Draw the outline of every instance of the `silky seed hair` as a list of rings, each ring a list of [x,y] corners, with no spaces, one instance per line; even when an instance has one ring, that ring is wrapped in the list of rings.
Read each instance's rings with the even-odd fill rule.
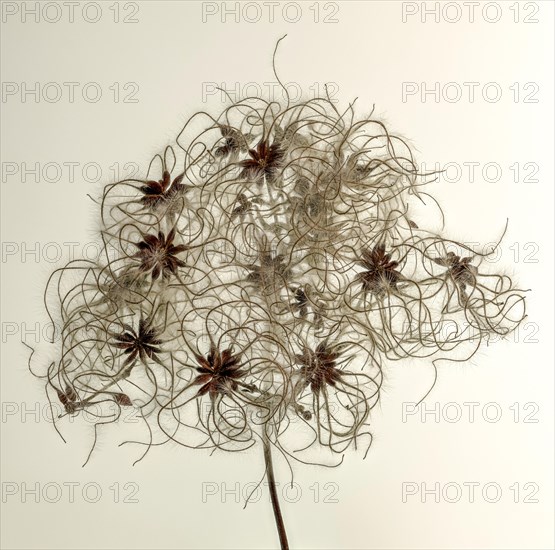
[[[485,261],[496,249],[481,252],[422,227],[412,217],[411,204],[430,198],[424,189],[436,174],[419,172],[411,146],[372,114],[360,115],[352,102],[342,111],[326,96],[293,103],[250,96],[230,104],[216,116],[202,110],[190,117],[174,142],[154,157],[146,174],[106,185],[97,201],[102,253],[96,261],[74,260],[52,274],[45,289],[46,312],[59,331],[57,359],[36,375],[44,380],[48,399],[63,406],[61,417],[87,411],[99,417],[94,431],[121,418],[123,410],[134,406],[145,428],[145,439],[131,442],[140,448],[138,461],[153,447],[170,443],[192,448],[239,452],[265,440],[289,461],[334,466],[342,462],[345,450],[361,447],[366,454],[372,440],[370,421],[391,362],[411,358],[467,362],[491,336],[506,336],[526,318],[524,293],[507,273],[495,273]]]

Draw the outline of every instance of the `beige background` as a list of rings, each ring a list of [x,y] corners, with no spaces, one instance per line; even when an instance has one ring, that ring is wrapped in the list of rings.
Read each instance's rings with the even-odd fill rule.
[[[21,101],[20,95],[2,98],[2,163],[79,163],[73,184],[66,172],[54,183],[4,175],[2,182],[2,242],[17,253],[2,259],[2,542],[3,548],[274,548],[278,542],[266,494],[244,510],[233,494],[202,499],[202,481],[220,488],[256,481],[263,473],[261,454],[213,455],[164,446],[132,468],[139,451],[116,445],[137,430],[132,422],[105,432],[89,466],[81,468],[91,440],[92,424],[75,421],[63,430],[69,444],[63,444],[47,420],[43,388],[28,374],[20,330],[46,321],[42,306],[42,289],[56,257],[56,243],[77,242],[77,253],[95,238],[94,211],[86,193],[94,194],[113,177],[109,166],[134,161],[145,167],[152,155],[174,138],[186,118],[202,107],[216,114],[223,104],[218,94],[203,103],[203,83],[260,83],[274,81],[270,59],[277,39],[288,32],[277,57],[280,77],[305,89],[327,82],[336,82],[341,107],[357,96],[358,108],[366,114],[373,105],[394,131],[410,137],[422,161],[429,163],[497,162],[504,172],[498,183],[464,177],[454,183],[438,183],[431,187],[446,211],[446,234],[465,241],[491,242],[501,234],[507,217],[510,221],[498,269],[517,275],[523,287],[533,289],[529,296],[529,325],[519,336],[483,349],[469,364],[441,367],[438,385],[426,401],[428,407],[477,402],[477,418],[471,423],[466,413],[459,422],[402,419],[402,403],[418,401],[432,379],[430,365],[391,365],[380,409],[373,416],[375,444],[366,460],[352,452],[337,471],[297,466],[294,477],[302,492],[298,502],[283,503],[292,548],[416,549],[421,548],[553,548],[553,3],[527,3],[539,6],[538,23],[514,23],[513,2],[501,2],[502,17],[496,24],[485,21],[478,6],[474,24],[464,15],[458,23],[424,21],[416,14],[403,23],[401,2],[338,2],[337,23],[314,23],[314,2],[299,2],[302,16],[297,23],[284,22],[279,5],[273,24],[265,14],[258,23],[211,17],[203,24],[201,2],[140,2],[135,24],[113,23],[112,2],[101,2],[103,10],[99,23],[85,23],[78,7],[72,24],[65,13],[58,23],[22,21],[20,15],[9,16],[2,25],[2,82],[99,82],[104,95],[99,103],[88,103],[77,96],[74,102]],[[467,101],[401,100],[402,82],[465,82],[497,83],[504,93],[499,102]],[[464,494],[459,503],[422,501],[417,495],[402,501],[402,483],[479,483],[474,503]],[[137,103],[115,103],[109,87],[115,83],[137,82]],[[537,82],[539,103],[515,102],[510,85]],[[515,163],[536,162],[538,182],[513,181]],[[98,163],[104,172],[98,185],[84,181],[80,170],[88,162]],[[486,503],[480,492],[487,482],[500,484],[502,496],[498,503]],[[481,415],[485,403],[497,403],[503,414],[498,422],[486,422]],[[86,483],[102,490],[98,503],[87,502],[82,495]],[[526,482],[538,485],[537,502],[524,503]],[[137,485],[136,503],[122,502],[128,481]],[[436,210],[418,218],[420,225],[437,228]],[[22,498],[22,486],[33,487],[53,492]],[[39,245],[40,261],[19,251]],[[76,482],[74,503],[70,501],[67,482]],[[57,487],[65,489],[59,502],[51,503]],[[331,13],[330,3],[322,2],[320,17]],[[285,483],[288,471],[280,464],[278,477]],[[537,264],[522,261],[534,249]],[[115,483],[120,485],[120,502],[114,502]],[[20,414],[40,406],[39,416]],[[40,341],[39,350],[48,358],[49,348]],[[536,342],[523,341],[537,328]],[[516,402],[521,413],[518,423],[513,418]],[[531,12],[520,3],[520,19]],[[521,251],[518,264],[512,261],[515,248]],[[537,423],[522,421],[532,411]],[[334,502],[321,502],[335,490]],[[515,482],[522,490],[515,504]]]

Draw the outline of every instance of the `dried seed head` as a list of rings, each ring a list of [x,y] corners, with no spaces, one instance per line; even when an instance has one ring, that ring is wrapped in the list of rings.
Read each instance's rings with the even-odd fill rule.
[[[150,208],[154,208],[164,202],[170,200],[179,194],[187,191],[188,187],[182,183],[184,177],[184,173],[180,174],[172,181],[170,171],[164,170],[161,180],[149,180],[139,189],[143,192],[143,196],[140,200],[142,204]]]
[[[255,149],[249,149],[248,153],[250,157],[240,162],[238,166],[242,167],[241,177],[251,178],[261,183],[263,176],[272,180],[276,174],[283,156],[283,151],[279,143],[269,144],[268,140],[265,139],[260,141]]]
[[[233,348],[229,347],[221,352],[213,345],[206,357],[199,355],[196,358],[199,365],[196,369],[198,374],[191,384],[201,386],[196,395],[201,396],[208,393],[211,399],[215,399],[218,394],[225,394],[231,391],[236,391],[238,387],[237,381],[241,379],[246,375],[247,371],[241,368],[241,360],[240,355],[233,354]]]
[[[391,289],[395,289],[398,282],[402,277],[401,273],[395,269],[399,266],[398,262],[392,260],[390,255],[386,253],[384,244],[380,244],[375,246],[372,250],[366,249],[362,251],[362,258],[357,264],[366,270],[358,274],[358,279],[361,284],[364,291],[379,295]]]
[[[139,271],[146,273],[151,273],[152,279],[155,280],[161,276],[168,279],[170,275],[178,276],[178,268],[187,266],[185,262],[177,257],[177,255],[189,249],[186,245],[174,245],[175,229],[171,229],[167,237],[160,231],[157,236],[152,234],[143,235],[143,239],[135,245],[140,249],[133,257],[140,261]]]
[[[151,326],[151,319],[141,317],[136,331],[131,325],[123,324],[124,331],[120,333],[112,333],[112,338],[114,339],[113,346],[118,349],[123,350],[123,354],[126,358],[123,365],[126,369],[126,376],[130,375],[128,371],[133,365],[137,357],[146,365],[149,359],[158,361],[158,356],[162,351],[160,346],[164,343],[159,337],[157,330]]]

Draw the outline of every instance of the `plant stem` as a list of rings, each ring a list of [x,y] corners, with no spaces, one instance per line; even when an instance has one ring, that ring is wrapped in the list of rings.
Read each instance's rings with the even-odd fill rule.
[[[270,443],[266,434],[263,435],[264,454],[266,469],[266,475],[268,480],[271,499],[274,515],[280,541],[281,550],[289,550],[288,542],[285,527],[282,516],[277,493],[273,468],[272,457]]]

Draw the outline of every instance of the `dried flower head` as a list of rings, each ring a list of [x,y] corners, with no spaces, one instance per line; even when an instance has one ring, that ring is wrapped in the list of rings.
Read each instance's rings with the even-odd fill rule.
[[[472,257],[464,257],[462,258],[450,250],[444,258],[435,258],[434,262],[440,265],[448,268],[448,275],[456,282],[460,289],[464,292],[467,285],[473,285],[476,280],[477,273],[477,269],[475,266],[471,265]]]
[[[243,177],[249,177],[261,182],[261,178],[265,177],[271,179],[275,176],[277,170],[283,157],[283,152],[279,144],[275,142],[270,145],[267,139],[263,139],[258,144],[256,149],[249,149],[248,152],[250,158],[240,161],[239,166],[243,168],[241,175]]]
[[[171,200],[174,196],[187,190],[187,186],[182,184],[184,173],[180,174],[172,181],[170,171],[164,170],[161,180],[147,180],[144,185],[140,188],[144,194],[140,200],[145,206],[153,208],[165,201]]]
[[[412,221],[412,203],[432,174],[419,172],[411,147],[372,115],[359,118],[352,104],[341,112],[327,96],[296,103],[249,98],[231,104],[217,117],[197,112],[179,133],[176,144],[155,157],[144,178],[107,184],[98,200],[103,252],[97,261],[75,261],[51,275],[44,295],[49,316],[60,329],[58,360],[50,364],[43,376],[49,397],[55,394],[68,414],[75,414],[92,404],[108,404],[117,408],[110,418],[118,421],[121,407],[136,407],[146,430],[139,460],[149,451],[169,442],[189,448],[239,452],[261,444],[282,548],[288,548],[271,459],[274,448],[286,461],[339,466],[346,450],[371,447],[371,411],[379,400],[386,362],[407,358],[451,358],[458,347],[460,362],[472,356],[485,339],[513,331],[526,316],[524,294],[509,276],[482,269],[479,259],[488,253],[471,252],[468,246],[422,228]],[[445,322],[469,326],[476,332],[471,339],[463,330],[445,335]],[[97,430],[107,423],[106,415],[99,415]],[[446,251],[455,245],[461,252]]]
[[[226,156],[233,153],[243,152],[248,150],[248,145],[249,141],[253,136],[249,134],[245,136],[239,131],[227,125],[223,124],[219,126],[220,128],[221,134],[224,139],[224,144],[215,148],[215,156]]]
[[[362,259],[357,263],[366,270],[358,274],[358,278],[365,292],[370,292],[378,295],[391,289],[395,289],[397,285],[398,281],[402,279],[402,274],[397,270],[399,263],[391,259],[390,254],[386,253],[384,243],[374,246],[372,250],[364,249],[361,254]]]
[[[135,244],[139,250],[133,257],[140,261],[139,271],[146,273],[151,273],[152,280],[157,280],[161,274],[163,278],[169,278],[171,275],[178,276],[178,268],[187,266],[185,262],[176,256],[189,248],[185,245],[173,245],[176,233],[173,228],[166,237],[163,232],[159,231],[157,235],[149,234],[143,236],[142,240]]]
[[[151,326],[151,320],[141,317],[139,321],[137,330],[127,324],[122,325],[124,330],[120,333],[113,333],[112,336],[114,340],[113,346],[118,349],[123,350],[123,355],[127,357],[123,363],[123,367],[129,372],[137,358],[146,364],[149,360],[159,360],[157,354],[161,353],[160,345],[164,342],[158,338],[157,330]]]
[[[197,394],[201,396],[208,393],[213,400],[219,392],[224,394],[238,389],[237,381],[244,377],[248,371],[241,369],[240,356],[234,355],[231,347],[220,352],[215,346],[212,346],[209,353],[206,357],[199,355],[196,358],[199,365],[196,369],[199,374],[193,381],[193,385],[202,385]]]
[[[297,356],[297,363],[303,366],[299,370],[301,377],[302,383],[305,387],[310,386],[311,391],[316,394],[325,391],[325,385],[335,386],[341,379],[341,372],[336,366],[336,361],[338,357],[338,352],[328,347],[326,343],[319,343],[314,350],[305,348],[302,354]]]

